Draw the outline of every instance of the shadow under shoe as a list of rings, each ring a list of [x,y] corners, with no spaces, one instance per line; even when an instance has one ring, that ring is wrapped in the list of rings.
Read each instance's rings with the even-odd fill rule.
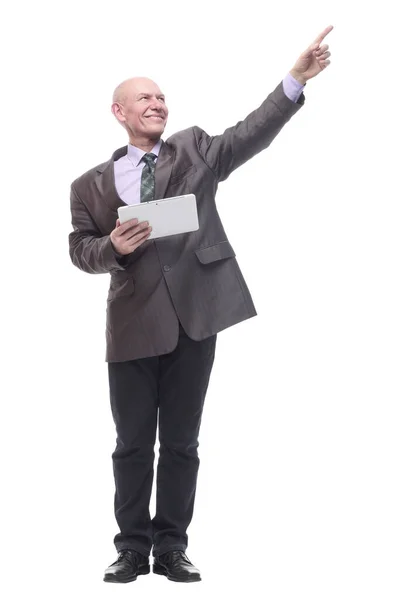
[[[131,549],[125,549],[120,551],[117,560],[108,567],[105,571],[103,581],[117,583],[127,583],[136,580],[138,575],[148,574],[150,571],[149,559],[136,551]]]
[[[177,582],[190,582],[201,581],[200,571],[192,564],[184,552],[179,550],[177,551],[170,551],[154,558],[153,567],[153,571],[154,573],[166,576],[169,580]]]

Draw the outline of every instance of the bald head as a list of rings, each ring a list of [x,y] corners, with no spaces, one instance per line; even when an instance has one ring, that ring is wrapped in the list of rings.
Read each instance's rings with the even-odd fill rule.
[[[152,148],[156,140],[160,139],[166,125],[168,114],[168,109],[165,102],[165,97],[156,83],[151,79],[144,77],[133,77],[122,82],[114,90],[111,110],[118,121],[127,131],[132,144],[144,149],[148,147]]]
[[[150,79],[145,77],[134,77],[126,80],[119,84],[115,89],[113,95],[112,101],[122,104],[126,102],[128,98],[133,96],[150,87],[154,89],[156,88],[161,95],[161,93],[156,83]]]

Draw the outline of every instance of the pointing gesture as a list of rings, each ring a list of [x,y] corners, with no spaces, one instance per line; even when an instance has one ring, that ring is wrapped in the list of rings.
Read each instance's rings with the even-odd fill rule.
[[[301,83],[304,84],[310,79],[316,76],[330,64],[330,60],[327,59],[331,54],[328,50],[329,46],[326,44],[320,46],[325,37],[331,32],[334,26],[328,26],[323,32],[318,35],[314,41],[300,56],[294,66],[290,71],[290,74]]]

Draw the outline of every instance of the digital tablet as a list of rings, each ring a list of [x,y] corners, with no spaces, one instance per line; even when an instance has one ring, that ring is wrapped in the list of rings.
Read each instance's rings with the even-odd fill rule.
[[[136,204],[123,206],[118,208],[118,216],[121,224],[131,219],[136,218],[141,222],[148,221],[152,229],[150,236],[146,239],[151,239],[189,232],[196,231],[199,229],[199,225],[196,198],[194,194],[185,195],[162,199]]]

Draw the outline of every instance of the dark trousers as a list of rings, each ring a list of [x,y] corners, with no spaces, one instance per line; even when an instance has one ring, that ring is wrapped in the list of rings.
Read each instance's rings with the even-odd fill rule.
[[[178,347],[170,354],[124,362],[108,363],[111,408],[117,434],[116,448],[112,455],[116,491],[114,504],[116,520],[120,530],[113,540],[118,552],[125,548],[132,548],[147,557],[152,550],[154,557],[170,550],[186,550],[188,539],[186,530],[192,520],[199,463],[198,452],[198,440],[204,401],[214,360],[216,341],[216,335],[199,342],[191,340],[180,326]],[[156,515],[150,519],[149,506],[153,481],[157,417],[158,421],[160,446],[156,482]]]

